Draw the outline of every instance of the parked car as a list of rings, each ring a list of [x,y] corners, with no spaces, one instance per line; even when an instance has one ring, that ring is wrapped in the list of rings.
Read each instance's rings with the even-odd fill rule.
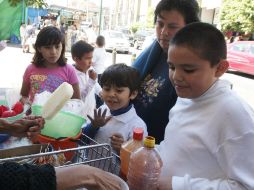
[[[144,41],[146,40],[144,39],[148,36],[152,36],[150,35],[154,34],[154,30],[138,30],[134,35],[134,47],[137,49],[141,49]]]
[[[229,62],[229,69],[231,70],[235,70],[240,72],[249,74],[254,75],[254,41],[237,41],[230,44],[228,44],[227,51],[227,59]]]
[[[123,52],[128,54],[129,52],[129,44],[128,40],[125,35],[121,32],[113,30],[108,30],[106,31],[102,31],[101,36],[102,34],[105,38],[105,49],[108,51],[113,51],[113,49],[116,49],[117,52]]]
[[[121,32],[126,36],[129,41],[129,44],[132,48],[134,45],[133,33],[131,32],[132,31],[127,28],[117,28],[116,30]]]

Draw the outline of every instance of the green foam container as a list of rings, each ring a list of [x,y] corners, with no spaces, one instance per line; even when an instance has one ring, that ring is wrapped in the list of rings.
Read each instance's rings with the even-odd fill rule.
[[[82,125],[84,124],[86,120],[82,117],[68,112],[60,111],[50,120],[45,120],[45,124],[43,129],[41,130],[41,134],[46,136],[51,137],[56,139],[66,137],[74,137],[78,135],[80,133]],[[35,115],[40,116],[42,111],[42,106],[37,105],[33,105],[32,108],[32,115]]]

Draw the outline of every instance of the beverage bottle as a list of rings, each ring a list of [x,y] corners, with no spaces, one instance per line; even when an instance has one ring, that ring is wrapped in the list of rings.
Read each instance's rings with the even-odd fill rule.
[[[128,141],[122,145],[122,146],[120,150],[120,158],[121,162],[120,169],[120,177],[126,181],[127,179],[127,175],[128,171],[129,161],[131,153],[138,149],[139,148],[143,146],[143,136],[144,132],[143,128],[135,128],[133,131],[133,138]]]
[[[156,149],[155,148],[155,138],[150,136],[149,136],[144,139],[144,146],[133,152],[130,158],[129,168],[127,176],[127,181],[130,190],[156,190],[158,185],[158,179],[160,175],[162,165],[162,161]]]

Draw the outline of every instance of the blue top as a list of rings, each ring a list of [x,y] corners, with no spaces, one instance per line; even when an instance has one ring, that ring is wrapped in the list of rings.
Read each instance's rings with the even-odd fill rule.
[[[169,111],[175,104],[177,97],[175,90],[169,79],[169,69],[167,61],[167,55],[160,46],[158,42],[155,40],[150,47],[143,51],[133,64],[132,66],[140,72],[142,79],[141,91],[139,93],[137,97],[133,102],[138,116],[142,118],[145,122],[147,126],[148,134],[156,138],[156,143],[158,143],[164,139],[164,134],[165,130],[168,120]]]

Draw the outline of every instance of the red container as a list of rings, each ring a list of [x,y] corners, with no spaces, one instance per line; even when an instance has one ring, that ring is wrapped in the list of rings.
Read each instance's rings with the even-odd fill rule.
[[[46,144],[49,143],[53,146],[54,150],[62,150],[67,149],[74,148],[78,147],[78,145],[76,141],[77,140],[79,139],[82,133],[81,131],[77,136],[73,137],[69,137],[62,139],[58,140],[53,138],[42,135],[38,135],[36,140],[40,143],[42,144]],[[66,160],[67,161],[71,161],[75,154],[75,151],[70,151],[65,153],[64,153]]]

